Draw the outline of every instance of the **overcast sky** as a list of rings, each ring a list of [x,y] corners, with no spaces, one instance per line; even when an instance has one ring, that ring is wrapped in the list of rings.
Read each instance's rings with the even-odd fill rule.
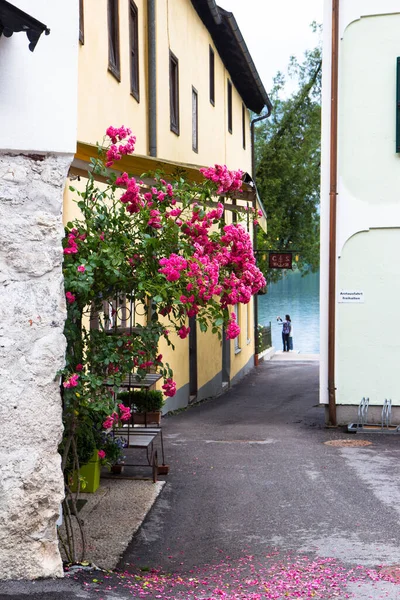
[[[319,39],[313,34],[309,26],[314,20],[322,24],[323,0],[217,0],[218,5],[234,14],[265,88],[268,93],[272,85],[273,78],[278,70],[285,73],[291,54],[301,60],[305,50],[313,48]]]

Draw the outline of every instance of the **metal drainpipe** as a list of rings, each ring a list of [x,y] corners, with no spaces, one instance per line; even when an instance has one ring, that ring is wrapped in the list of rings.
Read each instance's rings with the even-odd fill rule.
[[[255,131],[255,123],[269,117],[272,111],[272,106],[269,102],[267,105],[267,113],[259,117],[254,118],[251,122],[251,158],[252,178],[255,183],[255,149],[254,145]],[[256,293],[254,296],[254,336],[255,344],[254,365],[258,366],[258,296]],[[257,261],[257,226],[253,226],[253,244],[254,252]],[[257,202],[255,198],[253,208],[256,208]]]
[[[332,39],[331,58],[332,62],[331,71],[331,106],[330,129],[330,219],[329,242],[329,279],[328,322],[328,362],[329,426],[337,426],[336,403],[335,368],[335,345],[336,337],[335,333],[336,309],[336,244],[337,198],[337,166],[338,110],[338,66],[339,36],[339,0],[332,0]]]
[[[148,99],[149,105],[148,118],[149,152],[150,156],[157,157],[157,108],[156,104],[157,100],[157,87],[156,54],[156,0],[148,0],[147,6],[148,26]]]

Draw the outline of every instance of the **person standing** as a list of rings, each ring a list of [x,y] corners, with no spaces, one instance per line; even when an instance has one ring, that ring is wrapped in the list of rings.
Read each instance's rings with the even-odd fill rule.
[[[285,352],[285,351],[289,352],[289,338],[291,330],[291,322],[290,315],[286,315],[284,321],[282,321],[281,317],[278,316],[277,319],[278,322],[282,323],[282,332],[283,352]]]

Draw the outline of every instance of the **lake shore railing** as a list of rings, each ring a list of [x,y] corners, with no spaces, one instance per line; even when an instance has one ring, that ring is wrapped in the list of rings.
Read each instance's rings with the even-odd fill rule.
[[[271,321],[267,326],[258,325],[258,332],[256,349],[256,353],[258,354],[271,347],[272,347],[272,342]]]

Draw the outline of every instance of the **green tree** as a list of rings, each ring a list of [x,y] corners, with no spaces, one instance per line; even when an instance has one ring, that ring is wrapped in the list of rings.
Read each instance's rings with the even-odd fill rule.
[[[297,80],[298,88],[291,96],[285,98],[285,79],[280,72],[275,78],[271,98],[274,108],[270,119],[257,126],[255,147],[256,161],[256,180],[258,189],[268,215],[268,234],[258,233],[259,266],[269,282],[279,280],[282,275],[282,270],[268,270],[268,251],[294,251],[295,265],[304,274],[317,270],[319,266],[319,210],[320,188],[321,88],[322,58],[320,46],[310,51],[305,52],[304,61],[300,64],[295,57],[290,58],[289,75]],[[314,31],[320,28],[314,24]]]

